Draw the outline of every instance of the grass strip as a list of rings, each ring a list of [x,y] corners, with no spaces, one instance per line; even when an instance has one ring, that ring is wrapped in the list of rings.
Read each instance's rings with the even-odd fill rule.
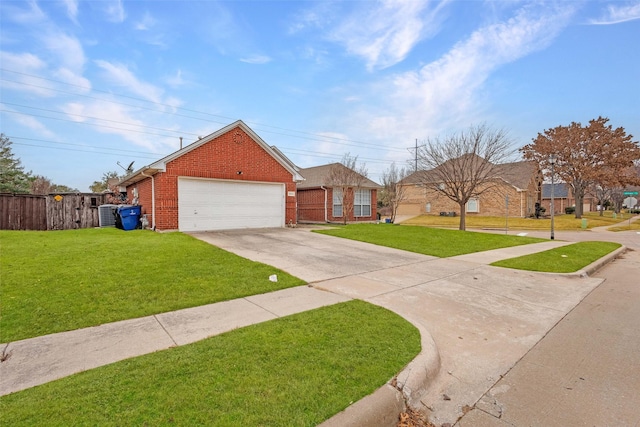
[[[509,259],[496,262],[490,265],[522,270],[546,272],[565,273],[575,272],[585,267],[622,246],[617,243],[591,241],[593,242],[581,242],[537,253]]]
[[[6,342],[207,304],[302,285],[303,281],[273,267],[245,259],[181,233],[156,233],[141,230],[125,231],[112,228],[44,232],[32,231],[0,231],[1,253],[0,257],[2,316],[0,320],[0,342]],[[268,281],[271,274],[277,274],[278,282]]]
[[[0,403],[3,424],[14,426],[48,426],[89,425],[112,426],[136,425],[295,426],[315,426],[380,387],[400,371],[420,350],[420,335],[416,328],[398,315],[383,308],[355,300],[247,327],[189,345],[147,355],[106,366],[2,397]]]
[[[466,229],[504,229],[508,226],[508,230],[550,230],[551,222],[549,216],[537,219],[533,218],[509,217],[508,220],[504,217],[486,216],[472,216],[468,215],[466,218]],[[556,215],[554,219],[554,228],[557,230],[582,230],[583,224],[582,219],[586,219],[586,228],[589,229],[596,227],[607,226],[612,226],[625,220],[620,217],[628,218],[630,214],[623,214],[614,219],[611,211],[606,211],[602,217],[598,212],[591,212],[584,214],[581,219],[576,219],[574,215],[562,214]],[[460,219],[459,217],[444,217],[436,215],[421,215],[403,222],[402,225],[415,225],[431,227],[458,228]]]
[[[453,230],[429,228],[425,227],[384,224],[352,224],[332,229],[313,230],[318,233],[366,242],[389,247],[437,257],[448,257],[488,250],[540,242],[546,240],[537,238]]]

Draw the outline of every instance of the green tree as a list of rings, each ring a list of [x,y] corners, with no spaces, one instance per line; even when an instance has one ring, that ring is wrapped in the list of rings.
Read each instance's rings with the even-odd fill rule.
[[[30,172],[25,172],[20,160],[14,156],[11,147],[12,141],[2,133],[0,133],[0,192],[23,193],[29,193],[32,179]]]
[[[101,181],[96,181],[89,187],[92,193],[100,193],[106,190],[110,190],[109,180],[116,179],[121,179],[117,171],[110,171],[103,174]]]

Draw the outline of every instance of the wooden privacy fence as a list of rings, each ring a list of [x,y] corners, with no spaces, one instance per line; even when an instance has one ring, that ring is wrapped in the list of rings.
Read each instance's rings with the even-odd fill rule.
[[[0,229],[9,230],[58,230],[99,227],[99,215],[98,206],[105,203],[105,194],[81,193],[58,193],[46,195],[16,194],[0,194]]]

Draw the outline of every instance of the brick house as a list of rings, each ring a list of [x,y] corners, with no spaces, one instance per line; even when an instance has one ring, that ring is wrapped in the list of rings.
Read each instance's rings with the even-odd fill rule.
[[[198,231],[245,228],[283,227],[287,224],[295,224],[297,220],[296,203],[296,183],[302,179],[294,165],[275,147],[271,147],[243,122],[239,120],[207,136],[196,141],[152,164],[145,166],[123,178],[119,185],[125,187],[129,200],[136,200],[142,207],[153,229],[164,230]]]
[[[298,216],[298,222],[344,222],[344,215],[348,215],[347,222],[373,221],[377,219],[377,191],[381,186],[367,178],[347,168],[339,163],[325,165],[298,170],[305,180],[297,184]],[[345,187],[346,191],[337,186],[332,186],[329,182],[329,178],[332,168],[344,168],[349,172],[357,175],[357,184]],[[344,191],[344,197],[340,194]]]
[[[491,188],[484,192],[479,197],[470,199],[466,206],[466,215],[497,216],[506,216],[523,217],[531,216],[535,211],[535,203],[540,200],[540,190],[542,182],[542,177],[535,162],[523,161],[498,165],[498,177],[487,184]],[[400,185],[405,186],[405,199],[398,205],[397,216],[416,216],[425,214],[439,215],[443,212],[460,215],[459,205],[434,189],[426,186],[424,182],[429,182],[429,171],[418,171],[408,176]]]
[[[564,214],[567,207],[575,207],[575,198],[572,187],[568,184],[563,182],[558,183],[554,183],[554,214]],[[596,196],[587,192],[583,198],[583,212],[590,212],[598,210],[598,200]],[[551,184],[549,183],[542,184],[541,206],[546,209],[546,214],[550,214],[551,190]]]
[[[554,183],[554,214],[565,214],[565,208],[570,207],[575,205],[575,199],[572,197],[571,188],[567,183]],[[542,184],[541,206],[545,209],[545,214],[550,214],[551,212],[550,206],[551,202],[551,184]],[[590,210],[585,210],[586,212]]]

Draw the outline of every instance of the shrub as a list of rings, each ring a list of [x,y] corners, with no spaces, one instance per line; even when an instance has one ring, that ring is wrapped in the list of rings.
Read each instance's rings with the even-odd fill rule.
[[[565,214],[574,214],[575,212],[575,207],[566,207],[565,210]]]

